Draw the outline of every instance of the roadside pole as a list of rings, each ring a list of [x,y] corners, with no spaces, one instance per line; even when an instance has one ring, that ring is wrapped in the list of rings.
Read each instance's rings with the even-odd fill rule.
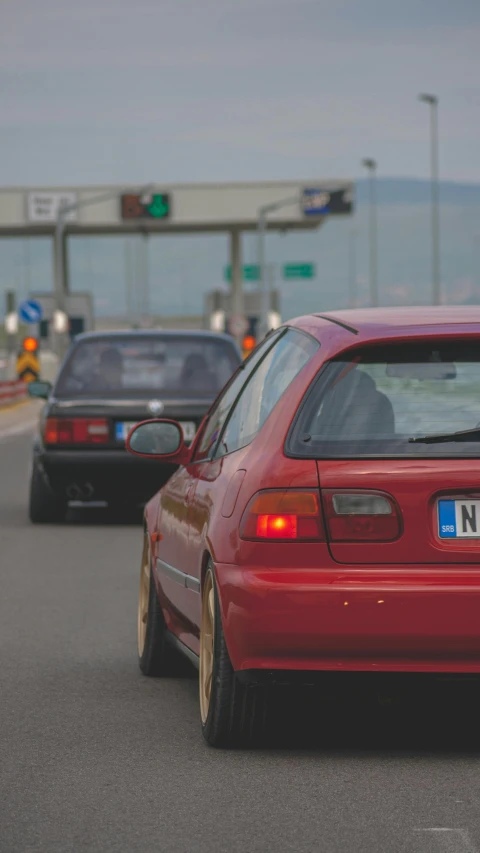
[[[7,363],[9,363],[11,356],[16,353],[18,346],[18,330],[19,324],[18,315],[16,311],[16,295],[14,291],[5,291],[5,327],[7,348]]]
[[[230,230],[230,258],[231,268],[230,313],[228,324],[230,333],[234,336],[240,348],[246,328],[243,273],[242,254],[242,234],[239,228]]]
[[[297,194],[294,196],[288,197],[273,203],[260,207],[257,214],[257,234],[259,277],[259,286],[261,302],[261,309],[258,339],[263,339],[269,330],[268,318],[269,308],[268,302],[269,298],[269,292],[266,271],[265,244],[265,239],[267,228],[267,222],[269,214],[285,207],[300,203],[301,199],[301,195]]]

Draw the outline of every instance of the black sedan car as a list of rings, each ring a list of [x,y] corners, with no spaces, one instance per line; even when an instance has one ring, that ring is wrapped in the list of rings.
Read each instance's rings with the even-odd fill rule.
[[[218,393],[241,362],[241,354],[231,337],[210,332],[150,331],[127,331],[107,333],[90,333],[78,336],[63,363],[54,386],[44,382],[30,383],[30,396],[46,398],[33,448],[29,511],[31,521],[35,523],[57,522],[64,518],[69,503],[106,503],[110,506],[121,506],[127,493],[130,505],[144,504],[170,477],[176,467],[130,456],[125,447],[125,440],[132,426],[141,421],[154,417],[170,417],[182,424],[186,441],[191,443],[199,425]]]

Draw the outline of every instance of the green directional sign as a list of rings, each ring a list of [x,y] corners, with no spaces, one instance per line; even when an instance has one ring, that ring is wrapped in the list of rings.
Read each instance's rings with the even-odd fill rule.
[[[314,278],[316,273],[315,263],[289,263],[284,265],[283,270],[283,278],[287,280],[290,279],[307,279]]]
[[[243,265],[243,281],[259,281],[260,277],[260,273],[259,266],[256,264]],[[230,282],[232,277],[232,273],[230,264],[224,269],[224,276],[225,280]]]

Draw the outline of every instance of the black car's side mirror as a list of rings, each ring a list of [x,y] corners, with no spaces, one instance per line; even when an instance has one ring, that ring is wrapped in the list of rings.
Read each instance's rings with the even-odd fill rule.
[[[191,450],[185,444],[183,431],[181,425],[176,421],[165,419],[153,419],[141,423],[135,426],[128,435],[126,443],[127,449],[131,454],[158,460],[164,460],[173,464],[182,465],[187,464],[191,455]]]
[[[28,395],[33,398],[42,399],[48,399],[49,396],[52,389],[52,384],[47,381],[33,381],[28,384]]]

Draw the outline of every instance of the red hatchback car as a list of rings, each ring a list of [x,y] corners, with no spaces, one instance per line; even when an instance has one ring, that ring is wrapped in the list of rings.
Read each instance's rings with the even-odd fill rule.
[[[206,740],[219,747],[248,740],[261,730],[266,718],[269,682],[312,671],[480,672],[480,308],[435,308],[358,310],[300,317],[270,334],[231,378],[204,420],[191,447],[184,446],[180,425],[168,420],[147,421],[130,432],[129,451],[173,462],[181,466],[147,506],[138,616],[140,670],[149,676],[170,672],[178,649],[199,666],[201,723]]]

